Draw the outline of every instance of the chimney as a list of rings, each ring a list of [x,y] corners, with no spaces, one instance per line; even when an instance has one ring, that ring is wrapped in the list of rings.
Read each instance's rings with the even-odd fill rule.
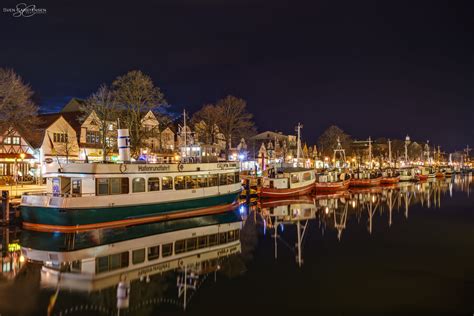
[[[119,161],[126,162],[130,162],[130,141],[129,130],[127,129],[118,129],[118,140],[117,145],[118,143],[119,157]]]

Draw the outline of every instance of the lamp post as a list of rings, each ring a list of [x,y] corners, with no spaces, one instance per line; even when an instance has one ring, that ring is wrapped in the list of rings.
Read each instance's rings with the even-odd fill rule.
[[[407,135],[405,139],[405,163],[408,164],[408,145],[409,145],[411,141],[410,142],[410,137]]]
[[[23,187],[23,179],[25,170],[23,169],[25,169],[23,164],[25,156],[25,153],[21,153],[20,156],[22,164],[21,164],[23,171],[21,171],[21,187]]]

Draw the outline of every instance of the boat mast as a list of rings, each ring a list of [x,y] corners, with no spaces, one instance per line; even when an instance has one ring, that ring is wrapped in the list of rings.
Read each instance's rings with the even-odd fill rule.
[[[370,135],[368,140],[369,154],[369,169],[372,169],[372,144],[371,146],[372,141]]]
[[[389,166],[391,166],[392,157],[391,146],[391,141],[392,140],[388,139],[388,144],[389,156],[388,160],[389,158]]]
[[[300,153],[301,141],[300,137],[301,132],[301,128],[304,126],[302,124],[298,123],[297,130],[297,163],[297,167],[299,167]]]
[[[187,155],[187,138],[186,121],[186,113],[184,108],[183,111],[184,125],[183,130],[184,128],[184,151],[186,157]]]

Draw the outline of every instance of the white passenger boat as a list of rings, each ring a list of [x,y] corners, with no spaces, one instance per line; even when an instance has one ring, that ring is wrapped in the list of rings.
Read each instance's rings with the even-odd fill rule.
[[[21,202],[21,214],[26,228],[43,230],[92,229],[122,224],[127,225],[141,223],[185,212],[213,208],[231,204],[235,201],[241,190],[238,164],[234,162],[219,163],[157,164],[134,164],[118,163],[114,164],[82,163],[64,164],[48,163],[44,176],[47,180],[47,193],[23,195]]]

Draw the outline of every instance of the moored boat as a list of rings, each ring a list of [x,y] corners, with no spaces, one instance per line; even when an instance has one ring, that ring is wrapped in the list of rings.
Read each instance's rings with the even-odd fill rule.
[[[44,175],[47,180],[47,192],[42,194],[28,194],[21,197],[21,214],[25,228],[56,229],[84,228],[93,229],[118,224],[127,225],[128,222],[153,220],[154,217],[231,204],[236,200],[241,190],[238,164],[234,162],[220,163],[158,164],[127,164],[123,163],[113,164],[82,163],[62,164],[50,163]]]
[[[412,168],[401,168],[403,169],[399,169],[398,172],[400,175],[400,181],[416,181],[416,169]]]
[[[350,174],[344,172],[340,173],[336,171],[328,171],[324,173],[317,174],[316,178],[315,187],[317,192],[331,192],[335,191],[348,190],[350,181],[351,177]]]
[[[313,169],[309,169],[298,167],[289,167],[285,168],[278,168],[277,171],[272,171],[269,177],[264,178],[263,184],[259,191],[259,196],[262,198],[276,198],[294,196],[309,194],[314,190],[315,176]]]
[[[398,183],[400,180],[400,175],[397,171],[390,169],[385,169],[387,170],[383,170],[382,175],[381,184],[388,184],[386,185],[394,184]]]
[[[382,178],[382,176],[380,172],[376,171],[358,171],[354,172],[352,177],[350,180],[350,187],[367,187],[376,186],[380,185]]]

